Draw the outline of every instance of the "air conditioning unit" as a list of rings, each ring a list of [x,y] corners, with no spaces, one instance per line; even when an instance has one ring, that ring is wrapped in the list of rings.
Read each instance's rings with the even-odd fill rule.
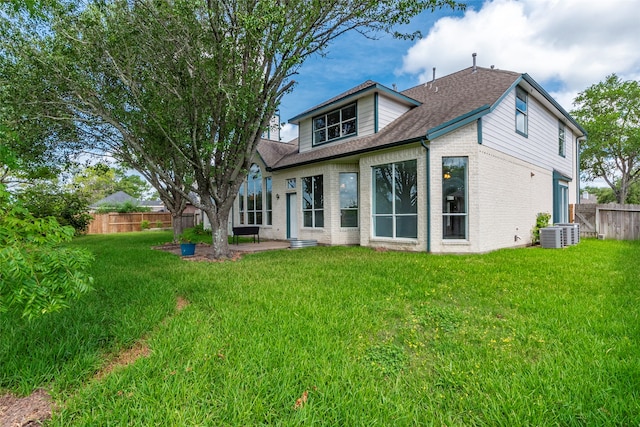
[[[555,227],[547,227],[540,229],[540,243],[542,248],[564,248],[564,235],[565,227]]]
[[[564,239],[565,241],[565,245],[574,245],[580,242],[580,237],[579,224],[575,223],[559,223],[554,225],[565,228],[564,234],[565,233]]]

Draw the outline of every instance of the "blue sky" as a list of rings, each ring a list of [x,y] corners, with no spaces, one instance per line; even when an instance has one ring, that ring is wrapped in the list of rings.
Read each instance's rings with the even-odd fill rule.
[[[324,57],[314,56],[305,62],[294,79],[297,83],[292,93],[286,95],[280,106],[282,122],[321,102],[370,79],[390,87],[395,83],[400,91],[431,79],[433,67],[436,67],[436,77],[440,77],[472,65],[472,53],[477,52],[477,65],[528,73],[537,81],[567,110],[572,110],[572,101],[580,91],[614,73],[626,80],[640,78],[640,0],[468,0],[465,12],[453,12],[448,9],[420,15],[413,20],[408,29],[419,29],[424,37],[417,41],[398,40],[388,35],[380,35],[376,41],[355,33],[347,34],[334,41]],[[287,141],[297,136],[295,126],[285,125],[282,131],[282,140]]]

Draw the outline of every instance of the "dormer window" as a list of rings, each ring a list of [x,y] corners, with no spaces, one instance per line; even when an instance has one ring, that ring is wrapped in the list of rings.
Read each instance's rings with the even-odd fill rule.
[[[356,134],[357,130],[356,121],[356,103],[353,103],[339,109],[334,110],[322,115],[313,118],[313,145],[318,145]]]

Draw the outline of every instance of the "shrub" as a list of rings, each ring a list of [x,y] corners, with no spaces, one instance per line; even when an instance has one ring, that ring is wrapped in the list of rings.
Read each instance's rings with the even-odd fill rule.
[[[536,224],[532,230],[532,243],[535,244],[540,242],[540,229],[548,226],[550,222],[551,218],[551,213],[541,212],[536,215]]]
[[[142,230],[146,230],[150,228],[151,225],[149,220],[142,220],[140,224],[140,226]]]
[[[0,185],[0,312],[15,309],[22,312],[23,316],[30,318],[47,313],[59,311],[68,306],[71,299],[77,298],[90,290],[93,279],[87,272],[93,257],[87,250],[64,247],[62,243],[70,241],[76,232],[72,226],[61,226],[54,217],[36,218],[17,201],[11,201],[4,187]]]
[[[66,190],[55,184],[50,182],[38,182],[31,185],[17,195],[23,207],[28,210],[33,217],[38,218],[55,217],[58,223],[63,226],[69,225],[74,228],[76,234],[82,234],[86,232],[89,225],[92,220],[92,216],[88,213],[89,209],[89,204],[87,199],[79,193]]]
[[[96,210],[97,213],[108,213],[112,212],[123,213],[148,212],[151,210],[149,207],[139,205],[130,201],[128,201],[123,203],[111,205],[103,205],[99,206]]]

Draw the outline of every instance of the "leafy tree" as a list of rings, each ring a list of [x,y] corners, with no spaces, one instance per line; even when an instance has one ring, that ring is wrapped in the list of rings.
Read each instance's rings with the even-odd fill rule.
[[[95,202],[116,192],[123,191],[135,198],[141,199],[146,194],[150,192],[150,185],[137,175],[127,175],[125,171],[120,168],[116,168],[103,164],[97,164],[86,168],[73,176],[72,183],[72,187],[81,195],[86,198],[91,202]]]
[[[88,213],[89,209],[89,202],[82,194],[70,190],[54,181],[40,181],[38,182],[32,182],[19,191],[17,195],[21,202],[23,207],[29,211],[35,218],[41,218],[54,217],[60,225],[66,226],[67,225],[72,226],[77,234],[85,233],[93,217]]]
[[[584,190],[591,194],[594,194],[597,198],[597,202],[601,204],[613,203],[617,202],[616,194],[611,188],[607,187],[593,187],[588,186]],[[626,200],[626,203],[631,204],[640,204],[640,182],[636,181],[630,185]],[[620,183],[616,182],[616,187],[618,187]]]
[[[97,213],[105,213],[114,212],[121,213],[144,212],[150,212],[151,208],[145,206],[141,206],[137,204],[130,201],[126,201],[126,202],[109,205],[103,205],[99,206],[96,210]]]
[[[11,151],[14,162],[4,162],[0,168],[0,183],[15,183],[25,182],[31,179],[49,179],[54,177],[66,168],[71,166],[76,155],[82,148],[75,123],[55,119],[66,112],[66,106],[55,102],[56,90],[50,82],[42,78],[36,70],[42,71],[38,64],[30,64],[20,60],[13,50],[3,48],[19,40],[19,29],[27,27],[31,31],[42,31],[40,23],[44,18],[43,11],[46,5],[55,5],[55,0],[34,0],[25,2],[16,0],[0,4],[0,146]],[[38,96],[38,103],[29,102],[36,92]],[[25,102],[17,103],[11,102],[12,99],[24,99]]]
[[[586,130],[589,138],[580,145],[580,165],[583,173],[588,179],[603,178],[614,193],[619,204],[627,202],[630,188],[640,180],[640,84],[636,81],[623,81],[613,73],[603,81],[591,86],[577,96],[574,102],[577,108],[572,113]]]
[[[150,171],[162,181],[160,186],[190,201],[205,212],[212,225],[212,257],[228,257],[227,226],[229,213],[240,186],[249,171],[262,132],[268,125],[282,98],[293,86],[292,76],[309,56],[323,52],[330,42],[345,33],[354,30],[364,33],[391,31],[421,12],[441,7],[461,7],[453,0],[290,0],[172,0],[102,0],[67,6],[66,10],[52,9],[50,32],[24,31],[14,33],[19,42],[6,46],[26,71],[44,80],[47,87],[55,88],[57,120],[82,124],[78,127],[97,147],[129,162],[141,171]],[[17,101],[41,106],[39,92]]]
[[[68,306],[71,300],[79,297],[90,290],[93,279],[87,271],[93,259],[92,255],[86,250],[64,246],[63,243],[70,241],[75,233],[73,227],[59,225],[55,218],[34,218],[17,200],[12,200],[4,185],[0,183],[0,313],[13,309],[19,311],[26,317],[31,318],[44,314],[58,311]]]

